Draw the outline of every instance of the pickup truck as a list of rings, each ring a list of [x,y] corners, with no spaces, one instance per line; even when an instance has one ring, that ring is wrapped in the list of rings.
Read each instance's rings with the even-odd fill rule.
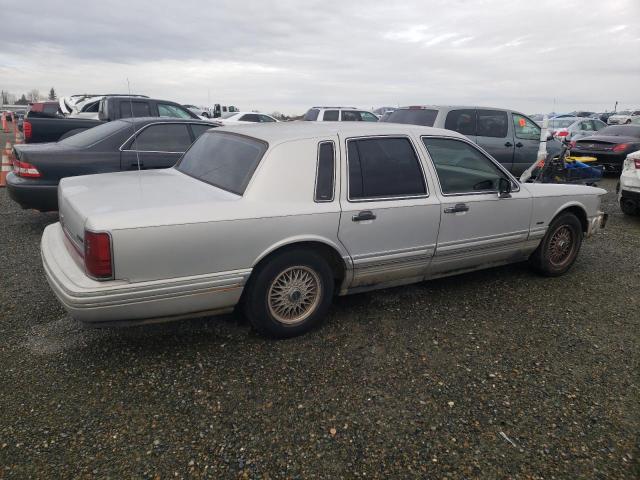
[[[25,143],[55,142],[106,122],[123,118],[140,117],[167,117],[191,119],[199,119],[199,117],[176,102],[145,98],[138,96],[105,96],[100,102],[98,110],[98,120],[83,118],[72,118],[61,116],[42,117],[33,115],[29,112],[24,118],[23,129]]]

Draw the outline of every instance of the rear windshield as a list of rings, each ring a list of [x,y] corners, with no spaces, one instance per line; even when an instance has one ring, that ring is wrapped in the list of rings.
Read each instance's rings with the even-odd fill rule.
[[[431,127],[434,123],[438,112],[437,110],[419,109],[400,109],[391,113],[384,121],[387,122],[427,126]]]
[[[640,137],[640,127],[627,125],[620,125],[618,126],[609,126],[602,129],[598,131],[598,135],[623,136]]]
[[[198,139],[185,154],[176,166],[177,170],[212,185],[239,195],[243,194],[257,166],[268,147],[266,143],[252,138],[230,133],[207,132]]]
[[[554,119],[549,121],[549,127],[554,128],[566,128],[570,126],[578,120],[574,118],[569,118],[571,119]]]
[[[96,143],[109,137],[115,133],[129,126],[133,134],[133,126],[126,122],[116,121],[112,121],[88,129],[61,140],[57,143],[75,147],[88,147]]]

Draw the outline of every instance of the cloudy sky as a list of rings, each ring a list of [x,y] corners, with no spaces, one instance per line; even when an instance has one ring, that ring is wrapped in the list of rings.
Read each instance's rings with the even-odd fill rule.
[[[80,93],[126,93],[128,77],[133,93],[200,105],[220,103],[269,112],[302,113],[311,105],[351,105],[368,108],[384,105],[431,104],[475,104],[512,108],[530,113],[582,109],[601,111],[612,108],[616,100],[620,107],[640,107],[640,0],[456,0],[376,1],[314,0],[300,1],[234,0],[230,1],[162,0],[40,0],[0,0],[3,39],[0,48],[0,88],[19,95],[37,87],[43,93],[53,86],[60,95]]]

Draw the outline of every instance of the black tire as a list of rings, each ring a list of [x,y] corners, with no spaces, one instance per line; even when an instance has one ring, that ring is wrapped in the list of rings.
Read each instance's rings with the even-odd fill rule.
[[[620,207],[623,213],[627,215],[637,215],[639,211],[638,205],[632,200],[624,197],[620,199]]]
[[[631,124],[631,119],[629,119],[624,123],[627,124]]]
[[[291,249],[275,255],[259,266],[252,274],[243,296],[242,309],[254,329],[263,335],[274,338],[288,338],[303,334],[319,326],[324,319],[332,301],[334,289],[334,280],[333,273],[326,260],[315,251],[304,249]],[[300,305],[309,298],[309,292],[314,289],[295,286],[295,280],[286,283],[287,275],[299,273],[312,285],[318,284],[317,293],[308,309],[297,315],[284,321],[284,314],[278,318],[291,303]],[[286,290],[286,285],[294,285],[291,290]],[[285,302],[285,307],[278,305],[278,301]],[[283,294],[288,291],[288,295]]]
[[[575,215],[571,213],[562,213],[552,221],[546,234],[539,246],[530,257],[529,261],[532,267],[539,273],[546,276],[558,276],[567,272],[574,263],[582,244],[583,234],[581,223]]]

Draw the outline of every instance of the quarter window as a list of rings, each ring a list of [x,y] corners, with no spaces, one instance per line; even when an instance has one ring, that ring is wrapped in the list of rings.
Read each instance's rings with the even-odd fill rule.
[[[426,187],[423,174],[416,154],[408,138],[398,138],[386,137],[352,140],[348,140],[349,198],[353,200],[360,199],[417,196],[426,194]]]
[[[314,197],[316,202],[323,202],[332,201],[334,196],[335,158],[334,142],[322,142],[319,146],[318,153],[317,176],[316,180],[315,195]]]
[[[338,121],[339,119],[339,111],[337,110],[325,110],[324,113],[323,117],[323,121]]]
[[[467,110],[451,110],[447,115],[445,123],[445,129],[456,131],[464,135],[476,136],[476,111],[471,109]]]
[[[539,126],[532,121],[526,117],[522,115],[513,113],[513,118],[515,132],[515,135],[517,138],[529,140],[540,140],[541,130]]]
[[[434,164],[443,194],[456,194],[497,191],[499,178],[507,178],[505,174],[489,159],[477,149],[466,142],[460,140],[424,137],[423,142]]]
[[[140,151],[174,152],[179,153],[186,151],[191,143],[191,139],[186,124],[159,124],[157,125],[152,125],[146,128],[140,133],[129,147],[129,149]]]
[[[365,121],[376,122],[379,120],[377,116],[369,112],[364,111],[360,113],[362,121]]]
[[[342,121],[361,121],[361,118],[359,112],[353,111],[343,110],[342,113]]]
[[[506,112],[502,111],[482,110],[477,110],[477,136],[501,138],[507,137],[508,129],[508,117]]]
[[[272,117],[265,115],[259,115],[259,121],[263,123],[274,122],[275,122],[275,118],[274,120]]]

